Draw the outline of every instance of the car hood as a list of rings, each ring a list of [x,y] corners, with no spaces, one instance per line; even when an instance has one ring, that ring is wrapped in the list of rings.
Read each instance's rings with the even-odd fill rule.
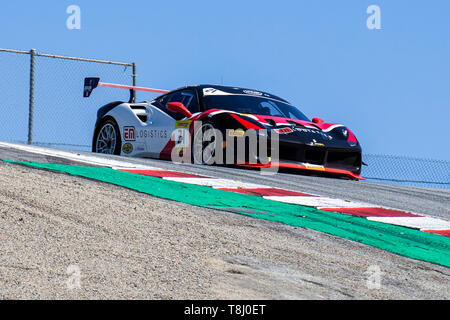
[[[346,146],[355,146],[359,144],[358,141],[354,135],[348,128],[341,124],[331,123],[318,123],[282,117],[259,115],[246,115],[262,124],[268,129],[272,129],[281,134],[280,138],[286,141],[293,140],[291,141],[300,140],[306,143],[310,143],[318,145],[337,146],[335,147],[341,146],[344,141]],[[344,130],[347,134],[347,136],[343,135]]]
[[[272,116],[260,115],[245,115],[253,118],[258,121],[267,126],[291,126],[295,125],[302,126],[307,128],[316,129],[326,132],[338,127],[344,127],[343,125],[334,123],[320,123],[320,124],[312,122],[294,119],[289,118]]]
[[[250,114],[244,114],[222,109],[211,109],[192,117],[193,120],[200,120],[206,117],[211,117],[222,116],[228,114],[241,123],[246,129],[260,129],[264,128],[268,130],[273,130],[279,133],[282,140],[296,140],[305,143],[309,143],[306,141],[320,141],[328,145],[334,145],[339,141],[347,143],[352,146],[359,145],[358,141],[352,132],[342,124],[330,123],[317,123],[289,118],[266,115]],[[344,137],[342,133],[346,129],[348,136]]]

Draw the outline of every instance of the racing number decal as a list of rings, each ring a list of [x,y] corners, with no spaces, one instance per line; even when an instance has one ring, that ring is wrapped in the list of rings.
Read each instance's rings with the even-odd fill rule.
[[[173,139],[175,142],[175,147],[182,148],[189,147],[189,129],[175,129],[173,133]]]
[[[191,124],[192,121],[186,120],[182,121],[177,121],[175,127],[175,129],[173,133],[173,139],[175,142],[175,147],[180,148],[186,148],[190,146],[190,139],[189,128]]]

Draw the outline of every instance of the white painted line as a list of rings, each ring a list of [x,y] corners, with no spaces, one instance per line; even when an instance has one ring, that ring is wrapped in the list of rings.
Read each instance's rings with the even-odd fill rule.
[[[347,208],[370,207],[375,207],[369,204],[330,198],[324,197],[318,197],[296,196],[264,196],[265,199],[288,203],[314,207],[319,208]]]
[[[272,187],[243,182],[235,181],[228,179],[203,178],[196,178],[174,177],[166,177],[162,179],[173,181],[184,183],[191,184],[206,186],[212,187],[216,189],[221,188],[270,188]]]
[[[116,168],[132,168],[137,169],[158,170],[162,170],[158,168],[136,164],[130,162],[119,160],[106,159],[95,155],[96,154],[88,155],[82,154],[75,152],[67,151],[35,146],[8,143],[0,142],[0,147],[3,147],[15,149],[37,154],[62,158],[83,163],[101,166]]]
[[[368,220],[386,223],[396,225],[408,227],[423,230],[443,230],[450,229],[450,222],[445,220],[428,217],[367,217]]]

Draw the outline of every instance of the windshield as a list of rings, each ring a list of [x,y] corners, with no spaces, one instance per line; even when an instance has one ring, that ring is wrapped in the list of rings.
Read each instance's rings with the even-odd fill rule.
[[[205,105],[205,110],[212,109],[222,109],[244,114],[250,114],[282,117],[306,121],[310,121],[299,109],[289,104],[277,100],[260,97],[245,95],[229,94],[231,95],[214,95],[204,96],[203,100]]]

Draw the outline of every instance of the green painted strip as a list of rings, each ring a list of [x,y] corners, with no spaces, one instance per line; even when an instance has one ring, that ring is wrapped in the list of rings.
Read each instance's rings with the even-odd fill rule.
[[[229,211],[256,218],[282,223],[293,226],[311,229],[362,243],[415,259],[431,262],[445,266],[450,267],[450,238],[403,227],[370,221],[364,218],[324,211],[309,207],[269,200],[253,195],[249,195],[214,189],[210,187],[188,184],[114,170],[109,168],[87,167],[7,161],[32,167],[57,171],[113,184],[131,189],[157,197],[181,202],[197,206]]]

